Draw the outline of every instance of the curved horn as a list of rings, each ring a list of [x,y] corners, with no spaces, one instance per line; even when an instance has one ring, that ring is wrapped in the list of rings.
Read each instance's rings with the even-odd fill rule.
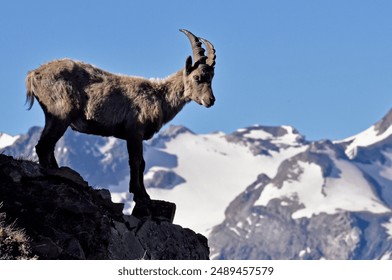
[[[202,38],[199,38],[204,44],[206,46],[207,50],[207,58],[208,56],[206,63],[212,67],[214,67],[216,58],[214,46],[207,40]]]
[[[193,56],[194,62],[205,63],[205,62],[207,58],[204,53],[205,50],[201,47],[202,43],[200,42],[198,37],[197,37],[189,31],[184,29],[180,29],[180,31],[184,33],[188,38],[190,41],[192,48],[193,52]]]

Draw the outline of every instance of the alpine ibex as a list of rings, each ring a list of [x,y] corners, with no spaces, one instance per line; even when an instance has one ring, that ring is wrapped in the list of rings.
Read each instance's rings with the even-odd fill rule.
[[[45,115],[45,125],[35,150],[42,168],[54,169],[58,167],[54,154],[55,145],[69,126],[74,130],[84,133],[105,136],[113,136],[127,141],[127,145],[131,175],[129,191],[134,194],[134,202],[151,200],[144,187],[143,176],[145,165],[143,154],[143,141],[151,138],[166,123],[173,119],[183,106],[192,100],[208,108],[214,104],[215,100],[211,86],[214,74],[215,56],[214,46],[207,40],[197,37],[189,31],[181,29],[190,41],[192,47],[194,64],[190,55],[186,60],[185,68],[162,80],[152,80],[136,77],[112,74],[86,63],[67,59],[53,61],[29,72],[26,78],[27,96],[26,102],[30,110],[36,97]],[[202,46],[202,42],[206,46],[207,56]]]

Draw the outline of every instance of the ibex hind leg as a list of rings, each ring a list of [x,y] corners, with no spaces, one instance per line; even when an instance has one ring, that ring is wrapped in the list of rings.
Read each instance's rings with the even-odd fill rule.
[[[38,156],[40,165],[45,168],[58,168],[58,165],[54,155],[55,146],[57,142],[64,134],[69,124],[69,123],[52,115],[46,114],[45,117],[45,126],[43,130],[37,145],[36,146],[36,152]]]

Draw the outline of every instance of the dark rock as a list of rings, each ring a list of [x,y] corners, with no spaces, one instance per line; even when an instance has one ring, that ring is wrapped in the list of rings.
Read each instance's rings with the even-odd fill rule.
[[[17,160],[5,155],[0,155],[0,201],[3,205],[0,211],[6,213],[8,219],[15,221],[15,227],[23,229],[27,237],[25,242],[31,250],[31,256],[41,259],[208,259],[209,250],[206,238],[172,223],[176,206],[170,202],[153,201],[147,206],[139,206],[139,209],[147,209],[148,215],[139,215],[143,219],[133,216],[122,215],[123,204],[111,202],[110,193],[106,190],[96,190],[89,186],[78,173],[68,168],[63,168],[54,171],[41,170],[37,164],[29,161]],[[3,246],[0,238],[0,248],[8,248],[0,251],[0,259],[11,259],[26,258],[10,252],[12,248]],[[0,222],[0,230],[4,226]]]
[[[80,174],[68,167],[61,167],[58,169],[43,169],[43,173],[48,176],[51,176],[63,178],[64,180],[68,180],[80,185],[84,186],[88,186],[88,183],[82,178]]]
[[[173,222],[175,214],[176,204],[165,201],[155,200],[145,201],[145,202],[141,204],[137,202],[133,210],[132,215],[138,218],[144,218],[148,217],[154,220],[159,221],[167,221],[171,223]]]
[[[209,251],[204,248],[208,248],[207,239],[203,236],[195,233],[189,229],[184,229],[177,225],[173,225],[167,222],[163,222],[159,224],[154,221],[148,220],[141,226],[136,235],[146,249],[146,255],[151,259],[165,260],[198,259],[209,259]],[[174,226],[177,230],[172,230]],[[181,254],[177,254],[180,250]]]
[[[61,254],[63,250],[57,245],[49,238],[44,236],[38,236],[38,238],[35,238],[39,241],[35,242],[33,241],[31,244],[33,252],[36,254],[41,257],[39,258],[46,259],[58,259]]]
[[[180,176],[173,171],[171,170],[158,170],[153,173],[153,175],[151,179],[149,179],[145,180],[145,183],[146,187],[151,188],[174,189],[173,188],[182,183],[186,182],[185,179]]]

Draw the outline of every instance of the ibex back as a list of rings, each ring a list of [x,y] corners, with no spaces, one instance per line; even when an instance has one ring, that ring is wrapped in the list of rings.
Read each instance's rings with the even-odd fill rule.
[[[194,64],[190,55],[186,60],[185,68],[162,80],[150,80],[142,78],[112,74],[86,63],[67,59],[53,61],[29,72],[26,79],[27,93],[27,100],[30,109],[36,98],[45,114],[45,126],[36,147],[36,151],[41,167],[49,169],[58,168],[54,153],[55,145],[69,126],[74,130],[85,133],[106,136],[113,136],[127,141],[131,174],[130,186],[129,191],[134,194],[135,203],[151,199],[144,188],[143,177],[145,163],[143,156],[143,141],[151,138],[166,123],[173,119],[183,106],[192,100],[206,107],[211,107],[215,101],[211,85],[214,74],[215,52],[213,45],[207,40],[197,37],[187,30],[181,29],[190,41],[192,47]],[[207,56],[202,46],[202,42],[207,50]]]

